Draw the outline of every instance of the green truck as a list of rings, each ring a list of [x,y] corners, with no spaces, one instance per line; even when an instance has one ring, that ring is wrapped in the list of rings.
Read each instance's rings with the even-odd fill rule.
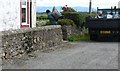
[[[90,17],[90,15],[87,19],[86,17],[86,23],[89,30],[90,38],[90,40],[99,41],[120,41],[120,8],[115,9],[117,8],[111,9],[113,8],[109,9],[97,9],[97,12],[102,11],[104,16],[101,18],[96,18],[98,17],[94,18]],[[107,15],[110,14],[112,15],[112,18],[107,18]]]

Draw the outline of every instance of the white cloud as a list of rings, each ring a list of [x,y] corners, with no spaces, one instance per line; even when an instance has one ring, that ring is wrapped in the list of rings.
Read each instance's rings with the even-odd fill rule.
[[[62,6],[66,5],[71,6],[79,6],[88,7],[89,5],[89,0],[36,0],[37,2],[37,6]],[[120,0],[92,0],[92,7],[95,8],[99,7],[102,8],[110,8],[112,6],[118,6],[118,1]]]

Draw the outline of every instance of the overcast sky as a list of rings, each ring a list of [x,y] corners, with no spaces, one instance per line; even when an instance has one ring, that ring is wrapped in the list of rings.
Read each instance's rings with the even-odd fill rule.
[[[37,2],[37,6],[63,6],[67,5],[71,7],[76,6],[88,7],[89,5],[89,0],[36,0]],[[103,8],[111,8],[111,6],[117,6],[118,8],[118,3],[120,0],[92,0],[92,8],[98,8],[96,7]]]

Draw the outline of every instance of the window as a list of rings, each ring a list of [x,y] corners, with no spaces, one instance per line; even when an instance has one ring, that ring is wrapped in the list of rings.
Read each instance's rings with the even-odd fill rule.
[[[22,22],[26,22],[26,8],[22,8]]]
[[[30,25],[30,0],[21,0],[21,28],[26,27],[26,26],[29,27]]]
[[[26,0],[22,0],[22,23],[25,23],[27,18],[27,13],[26,9],[27,9],[26,3],[27,1]]]
[[[22,5],[26,5],[26,0],[22,0]]]

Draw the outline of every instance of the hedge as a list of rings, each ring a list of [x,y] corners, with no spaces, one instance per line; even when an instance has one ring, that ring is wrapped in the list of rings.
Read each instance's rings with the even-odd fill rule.
[[[65,17],[64,18],[73,20],[77,27],[81,26],[80,25],[80,17],[79,13],[75,12],[64,12],[61,14]]]
[[[73,21],[70,19],[59,19],[58,22],[59,25],[69,25],[74,26],[75,25]]]
[[[73,20],[77,27],[81,27],[86,26],[86,17],[88,16],[88,12],[64,12],[62,13],[64,17],[65,18]],[[93,18],[96,14],[94,11],[92,14]]]

